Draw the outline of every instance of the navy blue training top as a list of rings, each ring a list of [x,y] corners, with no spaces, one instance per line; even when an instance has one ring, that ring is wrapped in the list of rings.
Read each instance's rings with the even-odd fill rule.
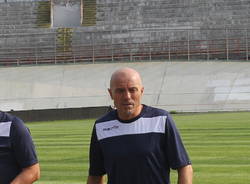
[[[187,153],[184,147],[177,129],[169,113],[163,110],[144,105],[142,111],[138,117],[128,121],[123,121],[118,118],[116,110],[110,112],[96,121],[93,129],[90,147],[90,161],[89,176],[98,176],[107,174],[108,178],[108,184],[170,184],[169,178],[170,168],[175,169],[191,164]]]
[[[12,115],[0,111],[0,184],[8,184],[21,172],[22,168],[25,168],[37,163],[38,163],[34,145],[28,128],[24,125],[23,121],[16,117]]]

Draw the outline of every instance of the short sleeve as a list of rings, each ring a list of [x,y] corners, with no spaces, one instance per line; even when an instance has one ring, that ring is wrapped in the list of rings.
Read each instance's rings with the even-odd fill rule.
[[[191,162],[189,159],[189,157],[181,139],[180,135],[170,114],[169,116],[169,113],[166,122],[166,146],[166,151],[168,162],[171,168],[173,169],[177,169],[191,164]]]
[[[17,161],[21,168],[25,168],[35,164],[39,162],[38,161],[36,153],[34,144],[29,130],[20,119],[15,118],[11,126],[11,143],[14,154]]]
[[[104,167],[104,163],[103,154],[101,148],[100,143],[97,139],[96,130],[94,125],[94,127],[92,133],[90,146],[89,157],[90,166],[89,169],[89,175],[92,176],[100,176],[105,174],[106,172]]]

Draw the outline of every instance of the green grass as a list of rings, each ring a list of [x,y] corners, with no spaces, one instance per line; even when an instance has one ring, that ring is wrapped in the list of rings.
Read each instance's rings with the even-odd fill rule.
[[[241,113],[218,113],[196,114],[179,114],[173,115],[177,125],[192,161],[194,170],[194,183],[197,184],[228,184],[245,184],[250,183],[250,122],[250,112],[243,112]],[[94,120],[74,120],[70,121],[36,122],[27,124],[31,131],[37,150],[41,167],[41,179],[36,183],[41,184],[81,184],[86,183],[86,179],[88,172],[88,151],[91,132]],[[175,171],[172,171],[171,178],[172,184],[176,183],[176,179],[177,175]]]
[[[65,121],[43,122],[29,123],[27,124],[31,131],[37,150],[41,168],[41,179],[36,183],[47,184],[76,184],[85,183],[84,181],[86,180],[88,167],[88,150],[92,125],[93,121],[87,120],[81,120],[77,121]]]

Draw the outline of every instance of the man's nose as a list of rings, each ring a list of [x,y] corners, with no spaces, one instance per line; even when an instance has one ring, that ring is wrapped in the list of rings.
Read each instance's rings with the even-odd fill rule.
[[[129,91],[125,91],[124,97],[128,99],[132,98],[131,97],[131,93]]]

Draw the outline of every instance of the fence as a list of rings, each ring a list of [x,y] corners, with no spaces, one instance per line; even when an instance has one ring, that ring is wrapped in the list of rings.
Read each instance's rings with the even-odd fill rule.
[[[113,31],[100,31],[88,32],[75,29],[64,28],[58,29],[51,29],[50,32],[28,33],[4,34],[0,34],[0,65],[4,66],[15,65],[38,64],[53,64],[68,63],[91,62],[109,61],[113,62],[120,61],[143,61],[164,60],[168,61],[179,60],[191,61],[190,60],[243,60],[249,61],[250,47],[249,29],[209,29],[205,30],[199,29],[144,29]]]

